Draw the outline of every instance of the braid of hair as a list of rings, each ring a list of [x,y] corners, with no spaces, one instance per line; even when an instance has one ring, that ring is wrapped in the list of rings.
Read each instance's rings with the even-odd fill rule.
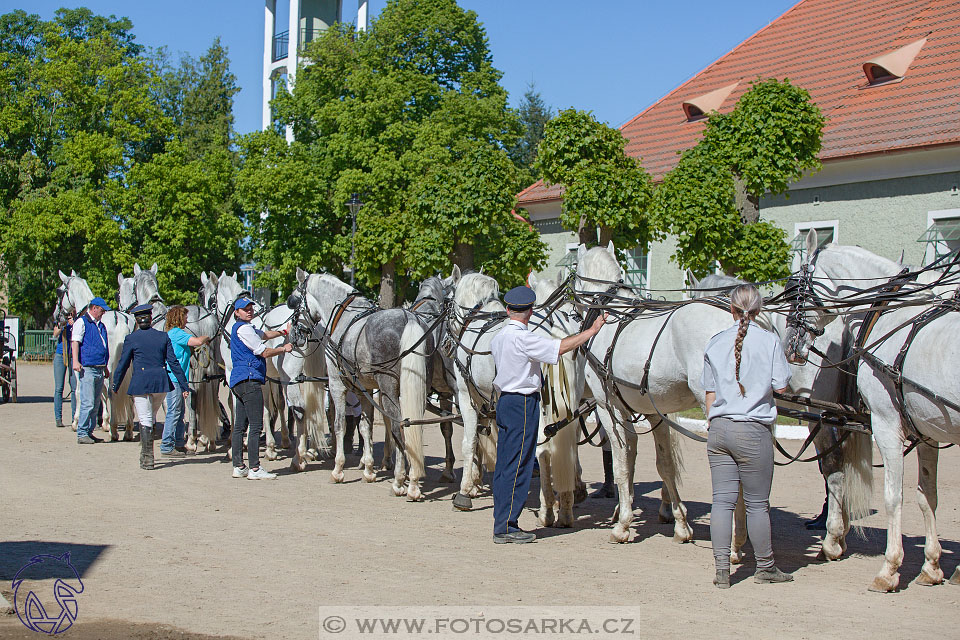
[[[747,312],[743,312],[739,322],[739,327],[735,343],[735,348],[734,353],[736,366],[735,373],[740,392],[741,397],[745,396],[745,389],[740,380],[740,373],[742,354],[742,345],[747,332],[750,320],[750,316]]]

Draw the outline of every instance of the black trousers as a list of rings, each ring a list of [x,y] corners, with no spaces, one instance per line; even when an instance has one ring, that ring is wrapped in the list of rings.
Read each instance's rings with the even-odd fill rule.
[[[259,443],[260,435],[263,429],[263,400],[260,382],[253,380],[246,380],[234,386],[231,390],[235,399],[235,421],[232,432],[232,455],[234,467],[243,467],[243,440],[245,432],[249,424],[249,439],[248,454],[249,468],[254,469],[259,467]]]

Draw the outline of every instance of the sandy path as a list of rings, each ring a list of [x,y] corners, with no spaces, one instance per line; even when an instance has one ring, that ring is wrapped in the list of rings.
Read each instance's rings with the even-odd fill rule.
[[[235,481],[219,453],[165,464],[152,473],[137,469],[139,443],[76,445],[73,431],[53,428],[50,366],[24,365],[20,368],[21,404],[0,406],[0,588],[9,598],[12,575],[32,554],[70,552],[84,569],[78,628],[70,637],[112,637],[102,629],[138,623],[164,624],[197,633],[246,637],[317,638],[317,605],[565,605],[574,614],[577,605],[614,605],[635,616],[643,637],[739,636],[848,637],[956,634],[960,586],[920,587],[911,585],[922,563],[923,526],[914,495],[916,458],[908,458],[904,513],[906,558],[898,595],[871,594],[865,590],[880,564],[886,530],[882,513],[866,518],[867,540],[851,539],[851,557],[829,565],[816,559],[819,537],[803,529],[800,522],[819,510],[824,489],[815,464],[777,468],[771,504],[778,565],[797,574],[795,584],[763,586],[752,583],[752,561],[735,573],[733,589],[722,592],[711,586],[712,564],[708,526],[709,476],[702,444],[686,442],[683,495],[693,520],[696,542],[682,546],[671,542],[672,527],[657,523],[659,491],[649,435],[639,443],[636,535],[629,545],[608,544],[611,501],[588,501],[576,508],[577,528],[538,530],[543,539],[532,545],[492,545],[490,495],[476,499],[474,513],[451,511],[452,487],[437,484],[444,446],[436,428],[428,430],[427,452],[430,469],[422,505],[391,497],[387,482],[365,485],[356,469],[348,470],[346,485],[330,484],[330,463],[312,464],[305,474],[288,474],[286,459],[264,465],[283,474],[274,482]],[[939,525],[948,577],[960,559],[960,476],[955,449],[941,454]],[[599,451],[582,448],[584,479],[593,484],[601,478]],[[0,637],[26,637],[16,617],[0,618]],[[129,627],[128,637],[169,637],[149,627]],[[533,530],[535,518],[526,511],[520,525]],[[879,470],[873,507],[880,508]]]

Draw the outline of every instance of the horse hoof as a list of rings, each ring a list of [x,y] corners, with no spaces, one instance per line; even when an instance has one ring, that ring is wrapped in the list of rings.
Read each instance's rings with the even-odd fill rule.
[[[465,511],[472,511],[472,501],[470,497],[458,492],[453,496],[453,504],[454,510]]]
[[[420,502],[424,500],[423,495],[419,488],[412,488],[407,490],[407,502]]]
[[[629,529],[618,524],[613,530],[610,537],[610,542],[620,544],[628,542],[629,538]]]
[[[452,472],[444,471],[439,478],[439,482],[443,484],[450,484],[455,482],[455,477]]]
[[[363,473],[363,477],[364,481],[368,483],[372,483],[376,481],[376,474],[372,471],[364,469]]]
[[[538,513],[538,520],[539,524],[543,527],[552,527],[556,521],[554,512],[552,508],[540,509],[540,513]]]
[[[394,484],[390,486],[392,492],[395,497],[402,497],[406,495],[406,489],[401,485]]]
[[[681,544],[690,542],[693,538],[693,534],[692,530],[689,526],[685,526],[679,530],[675,529],[673,541]]]
[[[915,580],[914,583],[921,586],[936,586],[943,583],[943,574],[941,570],[937,569],[935,574],[931,574],[924,568]]]
[[[895,573],[892,577],[876,576],[874,580],[868,589],[869,591],[883,593],[895,592],[898,588],[899,582],[899,573]]]
[[[568,516],[561,516],[556,522],[554,526],[557,528],[573,528],[573,519],[572,515]]]
[[[265,458],[270,461],[275,461],[278,457],[276,452],[277,451],[272,449],[268,448],[265,453]]]
[[[835,561],[841,558],[843,554],[843,546],[833,541],[828,541],[828,538],[825,538],[821,546],[821,551],[825,560],[830,561]]]
[[[334,470],[336,471],[331,472],[331,476],[334,483],[341,483],[344,481],[345,475],[342,470],[338,471]]]
[[[730,557],[730,561],[731,565],[738,565],[743,562],[744,554],[739,551],[735,552],[731,552]]]
[[[574,500],[574,504],[579,504],[583,502],[587,499],[587,493],[585,485],[577,485],[574,491],[573,496]]]

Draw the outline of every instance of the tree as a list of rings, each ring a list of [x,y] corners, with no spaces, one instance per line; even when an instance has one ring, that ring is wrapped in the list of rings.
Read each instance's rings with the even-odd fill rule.
[[[545,104],[540,93],[535,90],[535,86],[531,83],[524,94],[523,99],[518,109],[519,118],[524,131],[522,137],[509,150],[508,154],[513,161],[524,173],[522,182],[525,186],[532,183],[541,177],[541,173],[535,164],[539,145],[544,135],[544,128],[553,116],[553,109]]]
[[[600,123],[588,112],[569,109],[561,112],[545,126],[543,139],[540,144],[537,165],[548,183],[560,184],[565,187],[561,221],[566,228],[576,230],[582,243],[592,245],[598,243],[597,232],[599,227],[599,241],[602,246],[613,240],[616,246],[627,248],[642,246],[659,237],[659,232],[648,220],[646,212],[652,195],[651,180],[638,161],[624,154],[625,139],[619,131]]]
[[[286,150],[266,136],[251,136],[244,141],[242,179],[245,208],[269,214],[260,224],[258,256],[269,259],[289,287],[293,281],[287,265],[310,263],[336,271],[345,270],[351,253],[351,222],[345,205],[352,193],[361,193],[364,204],[357,217],[355,265],[358,286],[372,288],[379,282],[380,304],[393,307],[406,279],[449,268],[450,263],[473,264],[476,244],[496,238],[516,255],[525,259],[543,251],[539,239],[504,228],[518,185],[516,169],[503,151],[517,141],[522,129],[515,113],[507,105],[507,95],[499,83],[501,75],[492,65],[486,35],[474,12],[462,10],[453,0],[391,0],[366,32],[355,33],[349,26],[335,25],[308,47],[291,93],[283,93],[272,103],[279,122],[293,127],[294,141]],[[289,229],[269,218],[298,219],[294,230],[307,226],[323,229],[325,241],[289,239]],[[311,195],[298,193],[299,185],[266,181],[267,174],[277,179],[311,183]],[[482,175],[470,173],[470,160],[479,157],[490,160]],[[295,195],[287,204],[277,201],[266,189]],[[444,221],[449,214],[458,217],[460,226]],[[517,268],[530,270],[536,259]]]
[[[702,138],[696,147],[683,153],[677,167],[667,174],[655,194],[651,212],[660,226],[677,236],[677,250],[672,259],[699,277],[711,272],[717,260],[725,272],[756,282],[787,276],[790,252],[783,231],[771,223],[760,219],[760,199],[765,193],[781,194],[806,171],[820,169],[818,157],[824,118],[807,91],[792,84],[771,79],[755,82],[729,114],[711,113]]]

